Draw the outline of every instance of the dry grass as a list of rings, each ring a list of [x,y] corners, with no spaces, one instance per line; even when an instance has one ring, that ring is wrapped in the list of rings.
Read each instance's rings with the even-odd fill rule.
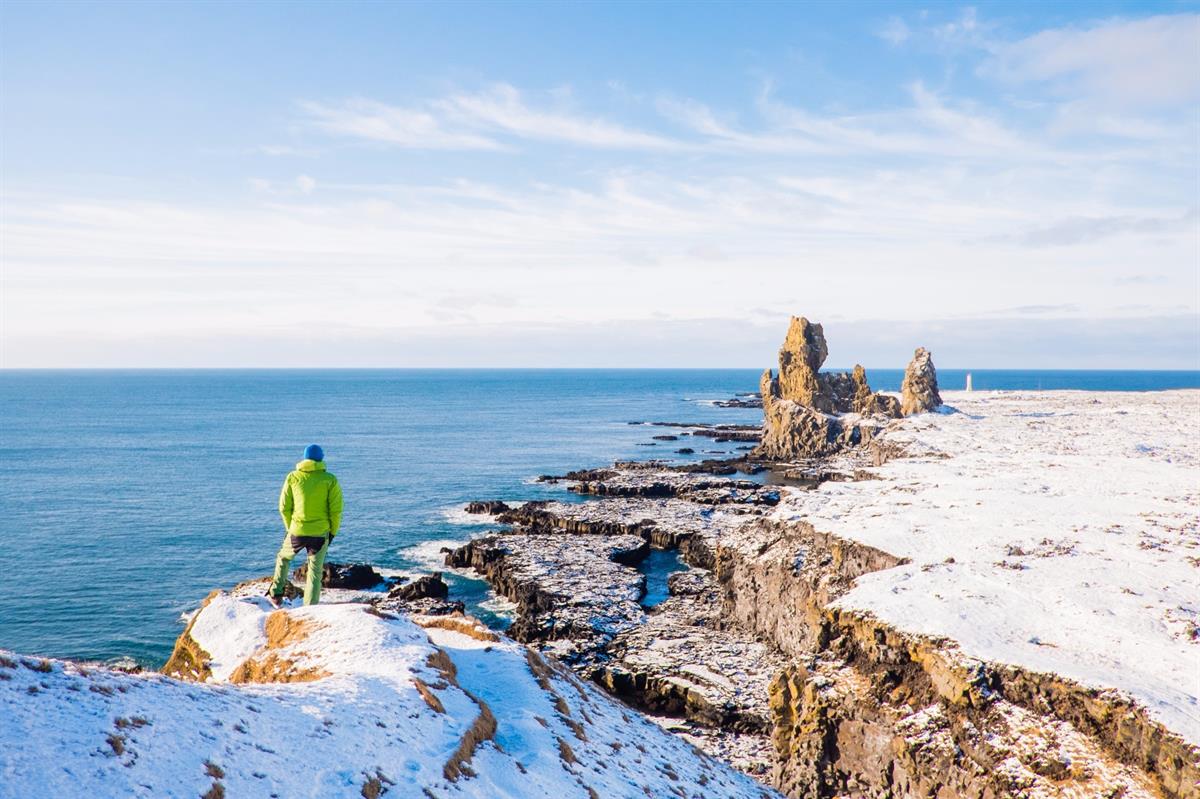
[[[313,622],[291,616],[287,611],[280,610],[268,615],[265,626],[267,642],[263,650],[265,656],[249,658],[236,668],[229,681],[236,684],[255,683],[290,683],[315,681],[330,676],[328,672],[314,667],[302,668],[297,665],[297,660],[282,656],[276,651],[304,642],[318,626]]]
[[[429,685],[419,678],[414,677],[413,682],[418,692],[425,701],[429,707],[439,714],[445,714],[445,709],[443,704],[440,700],[433,692]]]
[[[411,621],[424,628],[438,628],[460,633],[476,640],[491,642],[497,642],[501,640],[499,636],[485,626],[475,618],[458,614],[443,616],[413,616]]]
[[[115,734],[107,734],[106,740],[114,755],[119,757],[125,753],[126,749],[124,744],[126,739],[123,736]]]
[[[469,765],[477,747],[485,741],[493,740],[497,729],[497,722],[489,706],[483,701],[464,691],[480,707],[480,713],[460,741],[456,750],[444,765],[443,774],[449,781],[455,781],[461,776],[475,776]]]
[[[565,763],[570,764],[574,764],[578,762],[573,750],[567,742],[561,738],[556,738],[559,750],[560,759]]]

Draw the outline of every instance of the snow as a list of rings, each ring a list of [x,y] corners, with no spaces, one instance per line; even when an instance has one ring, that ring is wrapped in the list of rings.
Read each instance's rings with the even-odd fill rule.
[[[1142,703],[1157,720],[1193,743],[1200,743],[1200,404],[1198,390],[1145,393],[1083,392],[945,392],[942,397],[955,412],[919,415],[894,424],[885,439],[907,447],[907,455],[870,470],[878,479],[825,483],[812,492],[790,491],[775,513],[782,518],[806,519],[819,529],[910,559],[912,563],[862,576],[838,604],[869,613],[903,630],[951,638],[967,656],[1059,674],[1094,687],[1120,690]]]
[[[261,598],[220,594],[198,613],[192,631],[213,656],[214,680],[200,685],[153,674],[131,675],[59,661],[39,662],[0,651],[0,799],[35,796],[197,797],[219,785],[229,797],[361,797],[368,780],[378,779],[391,796],[587,799],[590,789],[601,797],[714,796],[765,799],[779,795],[711,758],[556,666],[546,665],[520,645],[477,628],[460,631],[419,626],[439,622],[430,618],[385,617],[356,602],[281,610],[298,634],[269,650],[264,629],[271,610]],[[296,672],[313,669],[326,677],[307,682],[235,685],[223,681],[246,656],[260,662],[272,654]],[[444,770],[466,740],[470,759],[461,776],[451,780]],[[470,745],[487,707],[497,721],[495,732]]]
[[[214,679],[225,682],[236,668],[258,648],[265,645],[267,640],[264,630],[265,615],[263,611],[268,605],[266,598],[247,601],[241,601],[223,593],[213,598],[203,613],[197,615],[191,630],[192,637],[212,658],[209,664]]]

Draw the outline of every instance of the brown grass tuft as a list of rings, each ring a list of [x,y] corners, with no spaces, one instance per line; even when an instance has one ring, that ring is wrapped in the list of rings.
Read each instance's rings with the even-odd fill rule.
[[[444,714],[445,710],[444,706],[440,699],[435,695],[430,687],[420,678],[414,677],[413,682],[416,687],[418,692],[432,710],[440,714]]]
[[[295,617],[280,609],[269,615],[264,626],[267,639],[262,656],[249,658],[236,668],[229,681],[236,684],[255,683],[290,683],[316,681],[330,675],[320,668],[299,668],[295,659],[286,658],[271,650],[278,650],[303,642],[319,626],[309,620]]]
[[[438,628],[460,633],[476,640],[491,642],[497,642],[501,640],[499,635],[489,629],[473,617],[454,614],[445,616],[413,616],[411,621],[424,628]]]
[[[563,738],[556,738],[559,750],[560,759],[567,764],[576,764],[578,761],[570,745]]]
[[[497,722],[488,704],[463,690],[480,708],[480,713],[460,741],[459,746],[444,766],[443,773],[446,779],[454,782],[461,776],[473,776],[474,772],[469,767],[476,748],[485,741],[494,739],[497,727]]]
[[[113,734],[108,734],[106,737],[106,741],[110,747],[115,756],[120,756],[124,754],[126,750],[124,745],[125,741],[124,736]]]

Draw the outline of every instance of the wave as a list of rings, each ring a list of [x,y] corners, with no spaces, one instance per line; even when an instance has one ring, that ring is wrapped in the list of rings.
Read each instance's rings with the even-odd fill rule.
[[[451,524],[459,526],[485,526],[495,524],[495,516],[488,514],[475,514],[467,513],[463,504],[456,504],[451,506],[440,508],[439,512],[443,519]]]
[[[435,539],[426,541],[398,550],[397,554],[409,561],[433,571],[444,571],[449,570],[445,564],[445,553],[440,550],[444,548],[455,548],[466,543],[465,539]]]

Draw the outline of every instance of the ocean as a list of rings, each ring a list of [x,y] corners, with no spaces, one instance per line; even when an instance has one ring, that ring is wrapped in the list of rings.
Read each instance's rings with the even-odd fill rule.
[[[366,561],[395,570],[429,570],[440,561],[439,548],[487,529],[460,511],[472,499],[570,498],[561,488],[532,482],[533,477],[628,458],[668,457],[681,460],[733,455],[739,443],[692,442],[694,456],[674,453],[684,443],[651,441],[663,429],[629,424],[638,421],[759,423],[759,410],[716,408],[710,401],[756,390],[760,369],[727,370],[376,370],[0,371],[0,515],[6,547],[0,577],[0,647],[30,654],[104,661],[131,659],[148,668],[162,665],[181,629],[181,617],[212,589],[269,573],[283,532],[276,505],[280,483],[311,441],[324,446],[329,467],[342,481],[347,504],[341,532],[328,557],[334,561]],[[1200,387],[1200,372],[1022,371],[972,370],[974,389],[1153,390]],[[452,591],[485,618],[499,612],[481,581],[450,575]],[[867,370],[873,389],[898,390],[902,370]],[[940,370],[943,389],[963,388],[965,370]],[[651,592],[662,593],[661,580],[651,580]]]

